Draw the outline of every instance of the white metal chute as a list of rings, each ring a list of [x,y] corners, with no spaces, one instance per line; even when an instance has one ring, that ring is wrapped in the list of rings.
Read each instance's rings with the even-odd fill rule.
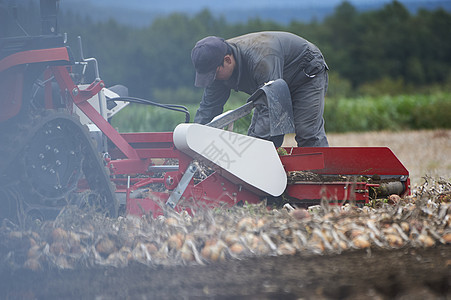
[[[263,195],[268,194],[276,197],[281,195],[284,191],[287,183],[287,179],[285,171],[275,148],[272,142],[236,133],[215,128],[199,124],[179,124],[174,131],[173,138],[175,146],[181,151],[193,157],[214,165],[220,173],[233,182],[247,186]]]

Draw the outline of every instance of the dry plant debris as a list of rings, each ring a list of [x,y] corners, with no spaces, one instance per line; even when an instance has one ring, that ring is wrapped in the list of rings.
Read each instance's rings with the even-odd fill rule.
[[[264,204],[199,211],[193,216],[168,211],[165,217],[154,218],[147,216],[140,217],[130,216],[110,219],[94,213],[82,212],[72,207],[65,208],[55,220],[34,225],[24,230],[5,220],[0,228],[0,263],[2,268],[24,268],[34,270],[92,268],[101,266],[124,267],[132,263],[139,263],[151,266],[166,265],[208,264],[213,262],[259,256],[293,255],[299,252],[321,255],[326,254],[337,254],[355,249],[369,249],[373,248],[396,249],[404,247],[432,247],[438,244],[451,245],[451,182],[425,178],[425,183],[413,191],[412,195],[404,198],[394,195],[386,199],[374,201],[371,205],[360,208],[347,204],[343,206],[314,206],[306,210],[287,205],[279,209],[268,209]]]

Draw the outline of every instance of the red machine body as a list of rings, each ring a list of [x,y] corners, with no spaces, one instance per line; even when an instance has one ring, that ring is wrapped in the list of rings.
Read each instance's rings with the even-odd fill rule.
[[[319,204],[321,200],[325,199],[332,204],[343,204],[350,201],[360,204],[368,204],[372,192],[385,182],[393,181],[402,183],[401,197],[410,193],[410,185],[409,174],[407,170],[388,147],[355,147],[299,148],[286,148],[287,154],[280,157],[287,173],[294,172],[311,171],[324,177],[331,176],[332,181],[303,181],[289,182],[284,195],[298,205],[305,206]],[[144,169],[151,170],[155,166],[152,162],[153,158],[168,159],[176,159],[179,163],[176,171],[169,171],[165,173],[164,177],[154,178],[152,171],[146,174],[151,177],[144,178],[138,176],[127,179],[115,180],[118,191],[126,194],[127,213],[140,215],[149,211],[156,212],[161,212],[161,206],[168,198],[170,193],[180,181],[192,158],[177,150],[172,143],[172,133],[136,133],[134,134],[124,134],[125,139],[136,147],[142,162],[134,165],[130,160],[112,160],[108,163],[113,174],[143,174]],[[260,197],[248,191],[241,186],[233,183],[221,176],[220,172],[214,172],[205,179],[197,183],[192,179],[183,194],[178,210],[186,209],[199,208],[204,206],[217,207],[224,205],[230,206],[246,203],[255,204],[261,201]],[[153,183],[164,184],[167,192],[156,192],[150,188],[138,198],[132,196],[134,191],[141,189]],[[372,179],[375,175],[381,178],[378,184],[361,178]],[[338,176],[349,179],[343,181],[333,180]],[[164,170],[165,165],[159,165],[163,168],[157,170]],[[175,166],[167,165],[168,170]]]
[[[74,81],[70,71],[74,63],[67,47],[56,47],[21,51],[0,58],[0,86],[2,91],[8,91],[0,97],[0,124],[5,124],[16,117],[24,108],[26,101],[26,93],[25,78],[30,67],[34,65],[41,67],[44,78],[45,92],[43,104],[45,110],[63,109],[67,114],[73,114],[73,105],[77,106],[100,130],[108,139],[110,144],[108,155],[104,155],[104,163],[110,172],[108,180],[116,185],[116,196],[125,207],[128,214],[141,215],[151,213],[155,215],[163,213],[163,209],[172,193],[180,193],[175,210],[193,212],[204,207],[232,206],[247,203],[259,203],[264,197],[253,193],[242,186],[227,179],[221,173],[221,169],[217,169],[199,178],[193,176],[184,182],[183,176],[190,168],[193,158],[175,148],[172,132],[140,133],[120,133],[87,101],[105,87],[103,80],[97,80],[83,90]],[[354,201],[358,204],[367,204],[371,197],[381,196],[380,189],[394,181],[396,185],[395,191],[388,189],[388,193],[395,192],[403,196],[410,192],[409,173],[389,148],[380,147],[331,147],[329,148],[284,148],[287,154],[279,156],[289,179],[286,190],[279,200],[292,202],[298,205],[307,205],[316,204],[325,199],[331,203],[343,204],[347,201]],[[52,82],[56,82],[59,88],[60,97],[57,102],[52,95]],[[305,172],[310,172],[317,175],[310,179],[300,176]],[[87,188],[81,179],[77,187],[79,191]],[[184,188],[177,189],[182,183]]]
[[[289,196],[307,201],[310,200],[324,198],[332,202],[343,203],[347,200],[365,204],[369,202],[371,189],[375,190],[386,182],[398,182],[403,185],[400,195],[404,196],[410,193],[410,180],[408,171],[388,147],[331,147],[327,148],[292,148],[286,149],[290,155],[280,157],[287,171],[311,170],[316,174],[323,175],[324,180],[330,177],[331,181],[313,182],[303,181],[289,183],[286,194]],[[338,176],[348,180],[335,180]]]

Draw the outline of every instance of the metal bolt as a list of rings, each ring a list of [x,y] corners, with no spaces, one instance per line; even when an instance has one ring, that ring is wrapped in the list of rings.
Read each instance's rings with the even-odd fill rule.
[[[51,174],[55,174],[55,170],[54,169],[50,169],[49,171]]]
[[[44,154],[42,153],[41,152],[38,156],[41,160],[45,158]]]
[[[77,96],[79,91],[77,87],[76,87],[72,90],[72,94],[75,96]]]
[[[57,166],[61,166],[62,163],[58,160],[57,159],[55,163]]]
[[[46,145],[45,148],[47,151],[51,149],[52,148],[48,145]]]
[[[55,150],[53,150],[55,154],[58,154],[59,152],[60,151],[56,148],[53,149]]]
[[[42,164],[41,169],[45,171],[47,170],[47,167],[44,165],[43,166]]]

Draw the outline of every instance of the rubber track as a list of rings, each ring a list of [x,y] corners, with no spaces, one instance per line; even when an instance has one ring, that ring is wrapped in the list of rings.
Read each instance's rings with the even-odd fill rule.
[[[72,134],[67,138],[77,138],[82,146],[83,162],[82,169],[91,191],[101,195],[104,207],[111,217],[117,217],[118,205],[114,192],[114,189],[102,160],[93,143],[85,126],[80,123],[77,116],[75,117],[63,111],[47,110],[33,116],[20,119],[14,123],[4,124],[0,127],[0,185],[19,180],[25,188],[30,186],[29,179],[26,175],[23,165],[23,154],[26,146],[37,132],[47,123],[57,119],[61,119],[72,123],[78,131]],[[44,204],[47,199],[41,199]]]

